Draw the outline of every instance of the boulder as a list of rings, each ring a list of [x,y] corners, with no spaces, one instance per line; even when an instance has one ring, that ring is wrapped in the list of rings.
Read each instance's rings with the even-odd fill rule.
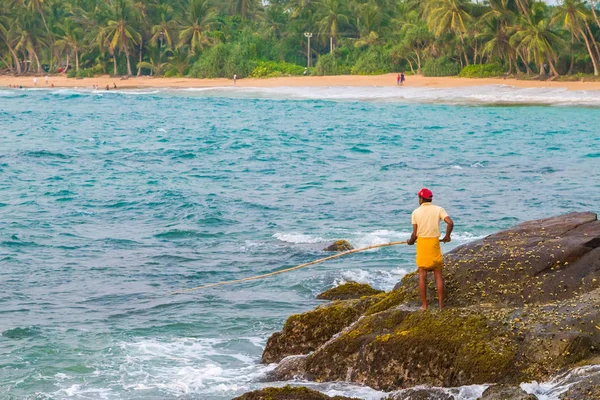
[[[262,357],[262,363],[272,363],[280,361],[287,356],[308,354],[327,342],[336,334],[343,330],[359,319],[362,313],[372,303],[373,299],[355,300],[337,301],[330,304],[305,313],[290,316],[284,326],[282,332],[275,333],[269,339]]]
[[[361,399],[338,396],[331,397],[319,392],[303,387],[293,387],[289,385],[281,388],[267,388],[247,393],[241,396],[235,398],[232,400],[359,400]]]
[[[600,325],[600,224],[593,213],[573,213],[564,216],[523,223],[513,228],[457,248],[446,255],[446,281],[447,309],[424,312],[419,310],[418,284],[416,274],[408,274],[392,292],[364,296],[359,299],[338,301],[303,314],[291,316],[281,331],[270,338],[263,356],[263,362],[277,362],[290,355],[306,355],[287,366],[285,377],[298,372],[304,379],[319,381],[344,381],[367,385],[379,390],[389,391],[412,388],[416,386],[453,387],[477,384],[499,384],[516,385],[525,381],[543,381],[566,369],[585,364],[599,355]]]
[[[536,396],[528,394],[522,389],[518,386],[504,385],[492,385],[484,392],[479,400],[537,400]]]
[[[308,380],[309,378],[305,368],[307,355],[296,355],[294,356],[289,356],[280,361],[276,368],[268,373],[263,381],[269,382],[295,380]]]
[[[569,388],[566,392],[561,394],[559,398],[562,400],[569,400],[592,399],[600,399],[600,375],[597,370],[595,374],[587,376],[577,382],[571,384]]]
[[[355,282],[348,282],[328,290],[318,295],[316,299],[327,300],[340,300],[357,299],[366,296],[372,296],[383,292],[383,291],[374,289],[369,284],[362,284]]]
[[[323,248],[324,251],[333,252],[343,252],[347,251],[355,249],[354,248],[348,241],[344,240],[338,240],[333,243],[324,249]]]
[[[455,397],[444,390],[440,388],[417,387],[403,390],[395,392],[384,398],[383,400],[455,400]]]
[[[487,303],[502,306],[521,306],[525,304],[536,304],[570,298],[577,295],[600,287],[600,224],[595,213],[572,213],[566,215],[535,221],[529,221],[479,240],[458,247],[445,255],[444,259],[445,265],[446,304],[452,306],[466,306]],[[405,287],[413,299],[418,298],[418,276],[407,276],[396,288]]]

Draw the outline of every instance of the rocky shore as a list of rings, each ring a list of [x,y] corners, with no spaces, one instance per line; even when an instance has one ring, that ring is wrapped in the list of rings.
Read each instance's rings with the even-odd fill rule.
[[[279,364],[267,379],[274,381],[300,379],[319,382],[342,381],[362,384],[391,393],[388,399],[453,399],[453,395],[427,387],[454,387],[479,384],[490,385],[481,399],[535,399],[519,388],[521,382],[543,381],[576,367],[600,364],[600,222],[592,212],[569,214],[525,223],[457,248],[445,255],[446,309],[419,311],[417,275],[408,273],[392,291],[383,293],[353,282],[324,293],[321,298],[334,300],[306,313],[290,316],[281,331],[272,335],[263,353],[262,362]],[[600,376],[574,383],[561,394],[561,399],[579,399],[600,393]],[[255,397],[242,397],[244,399],[307,399],[316,397]],[[430,286],[430,298],[435,298],[435,290]]]

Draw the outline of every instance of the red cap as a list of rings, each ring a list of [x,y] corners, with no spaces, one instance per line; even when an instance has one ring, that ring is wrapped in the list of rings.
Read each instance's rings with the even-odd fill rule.
[[[418,196],[423,198],[426,199],[432,199],[433,195],[432,191],[426,188],[422,188],[418,193]]]

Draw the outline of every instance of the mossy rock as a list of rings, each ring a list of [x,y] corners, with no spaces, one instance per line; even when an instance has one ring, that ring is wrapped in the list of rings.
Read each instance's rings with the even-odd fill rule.
[[[369,285],[355,282],[348,282],[328,290],[318,295],[316,299],[327,300],[340,300],[357,299],[366,296],[372,296],[385,292],[373,288]]]
[[[346,301],[337,301],[329,305],[319,307],[314,310],[304,313],[290,316],[284,325],[282,332],[277,332],[270,337],[262,356],[262,363],[272,363],[280,361],[287,356],[307,354],[315,350],[345,328],[349,326],[360,317],[362,310],[359,306],[359,300],[350,300]]]
[[[420,387],[416,388],[406,389],[399,391],[393,393],[383,399],[384,400],[455,400],[455,397],[447,392],[440,388],[426,388]]]
[[[433,386],[458,386],[491,382],[519,381],[525,377],[520,368],[517,356],[517,346],[509,331],[475,312],[456,310],[444,310],[436,313],[407,311],[399,309],[392,309],[385,312],[365,317],[348,330],[307,357],[306,367],[307,373],[317,381],[347,380],[385,391],[400,389],[425,384]]]
[[[344,240],[337,240],[332,244],[324,249],[323,248],[324,251],[333,252],[343,252],[353,250],[354,248],[348,241]]]
[[[272,387],[247,393],[241,396],[235,398],[232,400],[360,400],[360,399],[341,396],[337,396],[331,397],[317,391],[309,389],[305,387],[293,387],[288,385],[280,388],[274,388]]]

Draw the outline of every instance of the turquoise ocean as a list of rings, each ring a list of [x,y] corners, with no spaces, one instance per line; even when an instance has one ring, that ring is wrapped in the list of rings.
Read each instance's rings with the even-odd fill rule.
[[[0,399],[228,399],[265,385],[259,381],[273,366],[258,364],[266,341],[291,314],[310,310],[319,304],[314,295],[350,279],[388,290],[406,273],[413,270],[414,248],[402,246],[361,253],[273,278],[172,296],[174,290],[265,273],[324,257],[323,247],[334,239],[346,239],[358,247],[408,238],[411,212],[417,205],[416,192],[425,185],[456,222],[453,242],[444,246],[444,251],[524,221],[575,211],[598,211],[600,200],[600,93],[501,87],[451,89],[383,88],[227,88],[176,90],[93,91],[88,89],[0,90]],[[365,387],[336,383],[310,386],[330,394],[345,394],[371,400],[381,399],[384,394]],[[527,389],[542,399],[555,399],[563,381],[527,383]],[[485,387],[453,388],[459,399],[474,399]]]

